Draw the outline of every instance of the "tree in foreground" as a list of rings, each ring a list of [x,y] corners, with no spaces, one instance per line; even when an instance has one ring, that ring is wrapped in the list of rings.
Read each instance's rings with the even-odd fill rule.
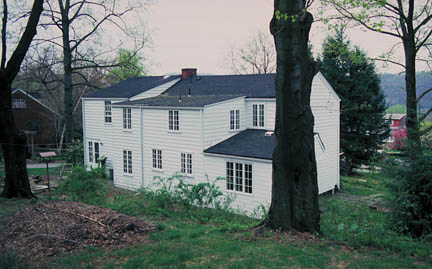
[[[337,13],[334,17],[338,19],[342,19],[343,23],[361,27],[364,29],[397,38],[400,42],[394,46],[388,57],[381,59],[402,67],[405,72],[406,90],[407,95],[406,99],[407,115],[407,120],[406,122],[408,139],[413,149],[409,155],[411,159],[415,158],[416,147],[420,146],[420,138],[426,131],[420,132],[419,127],[419,123],[431,113],[432,109],[430,109],[419,118],[417,107],[419,100],[423,98],[424,94],[417,97],[416,90],[416,64],[419,60],[420,53],[430,48],[432,33],[432,0],[411,0],[407,1],[397,0],[348,1],[344,0],[324,0],[320,2],[324,4],[326,10],[335,10]],[[403,47],[404,55],[404,64],[390,57],[394,55],[393,51],[400,43]]]
[[[18,130],[14,120],[11,102],[11,86],[20,69],[21,64],[29,48],[34,36],[36,35],[36,30],[41,13],[43,9],[43,0],[35,0],[33,4],[27,24],[16,47],[6,64],[7,54],[7,39],[8,35],[7,31],[8,15],[8,4],[6,0],[3,0],[3,14],[1,35],[2,45],[2,50],[0,72],[0,140],[4,157],[6,178],[5,185],[2,196],[8,198],[19,197],[28,198],[33,197],[29,184],[26,166],[26,151],[27,147],[25,134]]]
[[[359,48],[350,46],[350,41],[346,39],[343,28],[336,30],[335,35],[327,37],[323,45],[323,52],[322,56],[319,60],[319,66],[321,71],[341,98],[340,133],[340,146],[343,153],[341,164],[341,171],[347,174],[353,174],[355,169],[364,164],[368,164],[376,152],[379,148],[389,136],[389,127],[384,118],[386,108],[385,97],[380,87],[380,80],[378,75],[375,70],[375,66]]]
[[[317,172],[314,148],[314,137],[313,133],[314,119],[310,106],[311,84],[316,71],[308,52],[308,43],[309,33],[313,19],[312,15],[306,11],[308,3],[303,0],[274,0],[274,13],[270,25],[271,32],[274,37],[277,55],[276,96],[275,148],[273,154],[272,200],[266,225],[274,229],[303,231],[315,233],[320,231],[320,220],[318,198]]]

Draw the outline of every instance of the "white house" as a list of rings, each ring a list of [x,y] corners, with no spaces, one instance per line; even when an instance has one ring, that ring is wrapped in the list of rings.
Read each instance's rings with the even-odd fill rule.
[[[107,157],[106,165],[116,186],[127,189],[135,190],[141,187],[153,186],[155,177],[169,177],[179,171],[188,183],[196,183],[222,176],[226,181],[219,181],[220,187],[225,193],[233,193],[236,197],[233,206],[251,212],[260,205],[269,206],[271,199],[272,154],[274,142],[275,102],[274,74],[260,75],[236,75],[202,76],[196,74],[196,69],[182,69],[182,75],[175,76],[132,78],[83,97],[83,134],[85,149],[85,165],[96,166],[96,160],[102,156]],[[315,118],[315,146],[318,174],[319,193],[330,191],[339,186],[339,98],[322,74],[318,73],[313,80],[311,99],[311,105]]]

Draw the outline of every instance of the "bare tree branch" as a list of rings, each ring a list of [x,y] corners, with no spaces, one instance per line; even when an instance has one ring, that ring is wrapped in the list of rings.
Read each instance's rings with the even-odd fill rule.
[[[430,92],[432,92],[432,88],[428,89],[425,91],[417,98],[417,102],[419,102],[424,96]]]
[[[3,0],[3,10],[2,29],[1,33],[2,39],[2,51],[1,64],[1,68],[3,69],[5,68],[6,60],[7,49],[6,44],[6,36],[7,18],[8,14],[7,5],[7,1],[5,0]]]
[[[419,118],[419,122],[421,122],[425,119],[426,119],[427,116],[432,112],[432,108],[431,108],[420,117]]]

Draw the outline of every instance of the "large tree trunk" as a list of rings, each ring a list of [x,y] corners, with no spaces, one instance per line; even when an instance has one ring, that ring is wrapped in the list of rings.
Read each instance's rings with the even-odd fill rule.
[[[14,119],[11,102],[11,90],[12,82],[18,73],[22,62],[35,35],[40,15],[43,9],[43,0],[35,0],[33,4],[27,24],[17,46],[6,65],[6,48],[7,36],[6,32],[7,16],[7,2],[3,1],[2,50],[2,58],[0,70],[0,141],[4,157],[6,178],[2,196],[8,198],[18,197],[25,198],[35,197],[31,192],[28,177],[26,163],[27,148],[25,135],[17,129]]]
[[[416,57],[414,35],[409,33],[404,37],[404,42],[403,42],[405,54],[405,64],[406,68],[405,73],[406,90],[407,96],[406,95],[407,118],[406,124],[407,128],[407,137],[411,143],[410,145],[414,148],[420,145],[419,123],[418,122],[417,107],[416,84],[416,66],[415,68]]]
[[[319,219],[317,173],[314,148],[314,136],[313,132],[314,118],[310,106],[311,85],[315,70],[314,65],[309,56],[307,47],[309,33],[313,18],[310,13],[301,11],[305,8],[302,0],[275,0],[275,12],[270,25],[271,31],[275,41],[277,56],[276,97],[276,125],[275,129],[276,145],[273,155],[273,171],[272,198],[267,225],[275,229],[304,231],[313,233],[320,232]],[[277,18],[276,11],[283,15]]]
[[[5,182],[5,186],[1,196],[8,198],[16,197],[29,198],[33,197],[28,180],[26,165],[26,147],[27,147],[25,134],[17,130],[13,115],[11,104],[11,84],[5,76],[3,71],[0,76],[0,125],[2,129],[0,134],[0,138],[5,165],[5,173],[6,177]]]
[[[59,4],[61,8],[62,26],[62,32],[64,67],[64,75],[63,79],[64,89],[65,124],[66,128],[65,133],[65,140],[66,146],[72,142],[74,134],[73,109],[73,97],[72,92],[73,88],[72,81],[72,51],[70,41],[69,31],[70,27],[70,21],[69,14],[70,4],[69,0],[65,1],[64,7],[61,0],[59,0]]]

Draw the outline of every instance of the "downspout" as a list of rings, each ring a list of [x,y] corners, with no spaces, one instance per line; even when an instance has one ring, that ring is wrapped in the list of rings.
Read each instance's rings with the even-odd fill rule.
[[[205,148],[204,131],[204,108],[201,108],[201,147],[202,149],[200,155],[201,153],[202,157],[203,165],[202,164],[204,176],[203,179],[206,176],[205,171],[207,171],[206,169],[206,165],[204,153]]]
[[[141,166],[142,170],[141,183],[141,187],[144,188],[144,151],[143,146],[144,148],[143,133],[143,125],[144,127],[143,121],[144,117],[143,116],[143,111],[144,111],[142,107],[140,109],[140,131],[141,149]]]
[[[337,157],[337,182],[339,190],[340,188],[340,103],[341,101],[339,100],[338,106],[337,129],[337,153],[336,151]]]
[[[83,151],[84,157],[83,155],[84,166],[88,166],[85,164],[89,163],[87,161],[87,157],[85,156],[88,156],[87,151],[87,146],[86,148],[87,143],[86,132],[86,128],[85,111],[85,99],[82,99],[82,113],[83,131]]]

